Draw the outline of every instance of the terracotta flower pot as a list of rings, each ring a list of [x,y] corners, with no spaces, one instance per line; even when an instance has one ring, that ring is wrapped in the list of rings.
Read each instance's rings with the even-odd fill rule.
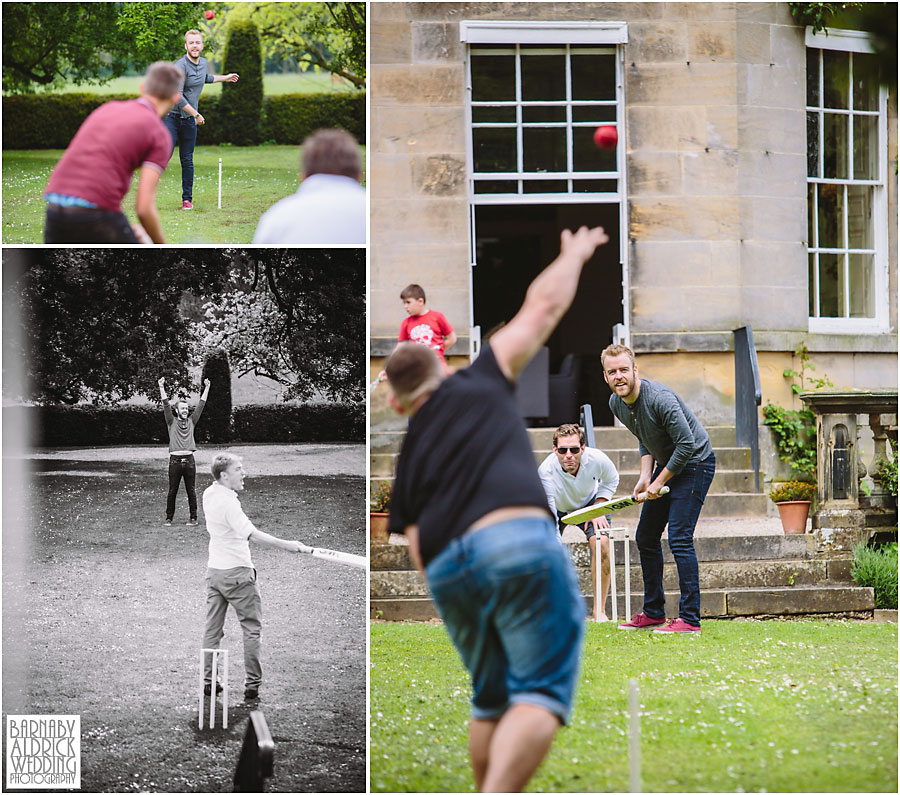
[[[370,531],[370,544],[387,544],[389,540],[388,525],[389,513],[371,512],[369,525]]]
[[[810,501],[785,501],[776,503],[777,505],[785,534],[801,534],[806,532],[806,524],[811,503]]]

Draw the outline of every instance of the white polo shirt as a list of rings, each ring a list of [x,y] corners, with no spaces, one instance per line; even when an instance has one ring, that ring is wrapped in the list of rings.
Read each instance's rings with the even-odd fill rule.
[[[554,514],[565,513],[590,505],[597,497],[609,499],[615,494],[620,477],[610,458],[597,448],[584,447],[578,471],[574,476],[563,470],[555,452],[551,452],[539,465],[538,472],[551,510]]]
[[[236,567],[253,567],[249,545],[249,536],[256,529],[242,509],[236,491],[214,482],[203,492],[202,501],[207,530],[210,536],[208,567],[216,569],[228,569]]]
[[[253,240],[257,244],[317,244],[321,245],[350,244],[364,245],[366,241],[366,191],[360,184],[350,177],[328,174],[314,174],[303,180],[296,193],[279,201],[267,210],[260,219]]]

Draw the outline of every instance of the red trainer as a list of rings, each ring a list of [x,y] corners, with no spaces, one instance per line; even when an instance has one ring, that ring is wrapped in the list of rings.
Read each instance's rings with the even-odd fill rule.
[[[183,210],[192,210],[193,208],[191,201],[183,200],[181,208]]]
[[[679,618],[669,620],[666,626],[653,630],[653,634],[692,634],[699,635],[701,630],[699,626],[694,626],[686,623]]]
[[[655,626],[659,626],[665,624],[665,618],[656,619],[646,616],[642,611],[632,617],[631,621],[623,624],[618,624],[618,629],[627,630],[632,630],[647,629]]]

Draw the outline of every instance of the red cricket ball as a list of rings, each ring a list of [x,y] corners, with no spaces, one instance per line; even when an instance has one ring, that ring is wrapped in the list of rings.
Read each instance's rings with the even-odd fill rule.
[[[203,15],[206,20],[210,20],[214,18],[215,14],[212,10],[206,10]]]
[[[596,128],[593,134],[593,140],[596,146],[601,149],[613,149],[616,147],[618,138],[616,126],[604,125]]]

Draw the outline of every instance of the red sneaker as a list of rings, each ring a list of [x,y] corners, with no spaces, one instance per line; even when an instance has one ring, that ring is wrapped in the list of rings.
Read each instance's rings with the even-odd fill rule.
[[[671,619],[664,627],[652,630],[654,634],[690,634],[699,635],[701,630],[699,626],[694,626],[686,623],[679,618],[675,619]]]
[[[624,630],[634,630],[645,629],[665,624],[665,618],[656,619],[646,616],[642,611],[632,617],[630,622],[619,624],[617,628]]]
[[[183,210],[192,210],[193,206],[191,202],[186,200],[183,200],[181,208]]]

